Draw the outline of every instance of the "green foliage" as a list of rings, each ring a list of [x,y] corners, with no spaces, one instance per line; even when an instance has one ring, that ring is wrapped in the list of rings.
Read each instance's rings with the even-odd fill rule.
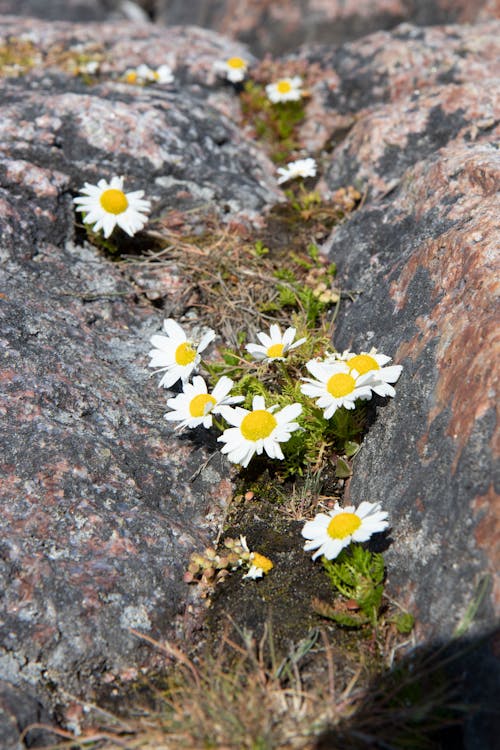
[[[258,257],[263,257],[269,254],[269,252],[270,252],[268,247],[264,246],[264,244],[261,240],[257,240],[255,243],[254,248],[255,255]]]
[[[230,376],[234,382],[232,394],[243,395],[246,400],[240,405],[251,410],[253,397],[258,394],[263,396],[267,407],[276,406],[280,409],[292,403],[301,403],[302,413],[297,420],[302,429],[295,431],[287,442],[281,445],[285,459],[276,467],[281,477],[302,476],[309,470],[320,471],[326,451],[336,453],[336,476],[350,477],[351,470],[347,460],[359,450],[359,441],[365,425],[365,402],[359,401],[353,411],[340,407],[329,421],[324,418],[322,410],[317,408],[315,402],[301,392],[302,377],[307,374],[305,363],[316,356],[322,356],[328,347],[328,339],[323,329],[313,328],[307,309],[295,316],[292,322],[297,329],[297,337],[307,337],[306,341],[296,350],[289,352],[284,360],[265,362],[256,362],[244,351],[239,352],[228,349],[222,350],[222,361],[203,364],[213,386],[222,375]],[[342,467],[347,467],[343,474]]]
[[[355,627],[368,621],[375,629],[381,607],[384,588],[385,567],[382,555],[365,549],[360,545],[354,544],[347,550],[343,550],[335,560],[331,561],[323,557],[323,564],[333,588],[348,600],[354,601],[359,608],[362,617],[341,611],[332,610],[328,616],[341,624],[346,625],[349,618],[357,620]]]
[[[8,37],[4,44],[0,45],[0,76],[11,77],[16,77],[22,75],[36,64],[36,59],[39,55],[36,47],[30,40],[12,37]]]
[[[412,630],[414,626],[414,616],[407,612],[403,612],[394,618],[393,622],[397,630],[401,634],[409,634]]]
[[[280,103],[272,103],[266,95],[264,86],[252,81],[247,81],[241,96],[242,111],[245,119],[253,125],[258,140],[265,142],[269,146],[271,158],[277,163],[282,163],[288,160],[293,152],[299,149],[300,145],[296,135],[297,125],[306,117],[303,100]]]

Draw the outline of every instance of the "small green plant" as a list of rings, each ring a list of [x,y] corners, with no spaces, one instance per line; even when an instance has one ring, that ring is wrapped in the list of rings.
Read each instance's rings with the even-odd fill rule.
[[[40,54],[34,44],[30,40],[12,37],[8,37],[4,44],[0,45],[0,76],[9,77],[17,77],[22,75],[36,64]]]
[[[275,162],[280,164],[288,160],[293,152],[301,148],[296,134],[297,126],[305,118],[304,100],[275,103],[271,102],[266,94],[265,87],[253,81],[247,81],[240,96],[243,114],[247,122],[252,123],[257,139],[264,142],[270,150],[270,156]]]
[[[359,628],[370,625],[375,634],[380,631],[383,625],[393,625],[399,634],[406,635],[413,631],[414,619],[410,613],[403,611],[387,614],[387,604],[384,600],[385,565],[382,554],[373,552],[358,544],[351,544],[350,548],[344,549],[334,561],[322,556],[323,565],[336,596],[334,604],[317,599],[313,599],[313,609],[322,616],[335,621],[338,625],[349,628]]]
[[[334,620],[341,625],[349,627],[359,627],[369,623],[375,630],[379,618],[384,588],[385,566],[382,554],[372,552],[355,543],[348,549],[344,549],[336,560],[328,560],[323,556],[323,565],[334,590],[344,598],[337,606],[315,604],[315,609],[322,615]]]

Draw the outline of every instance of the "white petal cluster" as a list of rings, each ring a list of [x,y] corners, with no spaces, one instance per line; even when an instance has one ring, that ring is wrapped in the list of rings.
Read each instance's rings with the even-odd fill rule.
[[[262,577],[268,573],[274,566],[270,559],[256,552],[252,552],[250,556],[250,567],[247,573],[242,577],[254,580]]]
[[[368,352],[354,353],[349,350],[331,354],[324,361],[312,360],[306,363],[306,367],[315,379],[305,378],[301,390],[303,394],[317,399],[317,405],[324,410],[325,419],[330,419],[338,408],[354,409],[356,399],[370,399],[373,392],[382,397],[395,395],[395,389],[391,384],[397,381],[402,371],[402,365],[385,366],[392,360],[386,355],[380,354],[373,348]]]
[[[296,331],[295,327],[288,327],[282,335],[280,327],[276,324],[271,324],[269,335],[263,332],[257,333],[257,337],[262,344],[257,344],[251,343],[246,346],[247,351],[251,354],[254,359],[267,361],[280,360],[284,359],[287,352],[296,348],[305,342],[307,338],[301,338],[294,342]]]
[[[271,458],[284,459],[280,444],[288,441],[295,430],[300,429],[300,425],[294,421],[302,412],[302,406],[298,403],[293,403],[276,412],[277,406],[266,408],[263,396],[255,395],[253,399],[251,411],[240,407],[221,407],[221,413],[224,418],[232,427],[225,430],[218,440],[224,443],[221,453],[227,454],[229,460],[246,468],[254,454],[262,455],[263,451]]]
[[[302,84],[302,80],[300,76],[295,76],[293,77],[283,78],[275,82],[268,84],[265,89],[267,96],[272,103],[281,103],[291,101],[298,101],[303,97]]]
[[[372,348],[369,352],[363,352],[356,354],[348,351],[343,353],[344,358],[347,364],[352,370],[356,370],[360,376],[370,376],[370,389],[378,395],[383,397],[387,396],[394,397],[396,392],[394,388],[391,384],[397,382],[403,369],[401,365],[385,366],[391,361],[391,357],[378,353],[376,348]]]
[[[387,513],[381,510],[381,504],[363,501],[356,510],[354,506],[341,508],[337,502],[330,512],[317,514],[313,520],[305,523],[301,535],[308,540],[303,547],[305,551],[315,550],[312,560],[324,555],[329,560],[336,558],[343,548],[347,547],[351,542],[365,542],[374,534],[385,530],[388,526]]]
[[[317,166],[315,159],[310,157],[303,159],[299,159],[289,163],[284,167],[279,167],[277,171],[279,175],[277,182],[281,184],[293,179],[301,178],[303,179],[316,176]]]
[[[156,334],[151,337],[151,342],[154,348],[148,353],[151,359],[149,366],[164,373],[158,386],[170,387],[179,380],[186,383],[198,365],[201,359],[200,353],[215,339],[215,331],[209,330],[198,343],[189,339],[180,325],[171,318],[164,320],[164,330],[166,335]]]
[[[173,398],[168,399],[167,405],[172,411],[165,414],[165,420],[179,423],[176,428],[194,428],[202,424],[207,429],[212,427],[212,414],[220,414],[220,406],[240,403],[244,400],[244,396],[229,396],[234,384],[232,380],[226,376],[221,377],[210,394],[205,381],[202,376],[194,376],[192,383],[184,383],[182,393]]]
[[[169,65],[163,64],[155,69],[143,63],[135,68],[128,69],[125,73],[124,78],[127,83],[143,85],[149,83],[169,84],[173,82],[174,78],[172,70]]]
[[[242,58],[237,56],[233,56],[223,61],[217,61],[214,66],[215,69],[218,74],[225,77],[229,81],[233,83],[238,83],[244,80],[246,76],[248,67],[248,62]]]
[[[369,376],[363,376],[363,379],[344,362],[329,362],[313,360],[306,363],[306,367],[315,379],[305,378],[301,388],[302,393],[315,399],[318,407],[324,409],[324,419],[330,419],[338,408],[354,409],[356,399],[371,399],[371,387],[369,383]]]
[[[130,236],[141,230],[147,222],[147,216],[151,207],[150,201],[143,199],[144,191],[140,190],[124,194],[123,187],[124,177],[113,176],[109,183],[104,179],[100,179],[96,186],[86,182],[79,195],[73,201],[77,207],[77,211],[84,213],[84,223],[93,224],[93,230],[97,232],[102,229],[105,239],[109,237],[117,225]]]

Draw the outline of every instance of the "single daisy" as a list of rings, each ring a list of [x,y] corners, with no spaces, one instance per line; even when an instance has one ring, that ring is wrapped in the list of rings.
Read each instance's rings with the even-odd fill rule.
[[[141,83],[136,68],[128,68],[123,75],[123,80],[128,84],[134,85],[135,84]]]
[[[310,158],[296,160],[286,165],[286,167],[280,167],[276,170],[280,176],[277,181],[280,184],[296,178],[300,178],[304,179],[308,177],[312,177],[316,176],[317,165],[315,159]]]
[[[151,342],[154,348],[148,353],[151,359],[149,366],[165,372],[158,385],[168,388],[179,380],[186,382],[201,360],[200,353],[215,339],[215,331],[209,330],[198,343],[188,339],[182,327],[171,318],[164,320],[164,329],[166,335],[156,334],[151,337]]]
[[[320,556],[324,556],[330,560],[336,558],[343,548],[347,547],[351,542],[365,542],[375,533],[383,531],[388,527],[387,512],[381,510],[381,503],[372,503],[364,501],[356,508],[352,506],[341,508],[337,502],[329,513],[318,513],[312,521],[306,522],[302,531],[302,536],[308,540],[303,547],[305,551],[316,550],[312,556],[313,561]]]
[[[247,351],[257,360],[273,361],[278,359],[283,360],[286,353],[296,348],[305,342],[307,338],[302,338],[294,342],[296,331],[295,327],[288,327],[283,334],[277,324],[272,324],[270,328],[270,336],[263,332],[256,333],[261,345],[251,343],[246,346]]]
[[[89,61],[77,65],[76,70],[77,73],[83,75],[95,75],[98,73],[100,66],[100,62],[95,60]]]
[[[109,237],[117,225],[131,237],[143,228],[147,221],[145,214],[149,213],[151,205],[150,201],[142,199],[145,191],[141,190],[128,193],[123,193],[123,177],[114,176],[109,183],[103,179],[99,180],[96,186],[86,182],[80,195],[73,199],[78,211],[85,214],[83,219],[84,223],[93,224],[93,230],[97,232],[102,228],[105,238]]]
[[[223,61],[217,61],[214,66],[216,70],[220,75],[224,75],[226,79],[233,83],[238,83],[244,80],[247,72],[248,62],[242,58],[237,56],[233,56]]]
[[[384,366],[391,361],[391,357],[377,353],[377,348],[372,348],[368,353],[364,352],[357,354],[350,352],[344,352],[344,358],[350,369],[355,371],[361,376],[366,375],[371,389],[380,396],[395,396],[395,390],[391,384],[398,380],[403,369],[401,365],[393,365],[388,367]],[[361,377],[358,382],[363,382],[363,378]]]
[[[330,419],[338,408],[354,409],[356,399],[371,399],[371,391],[370,376],[364,376],[364,380],[361,384],[358,373],[350,368],[345,362],[329,362],[313,360],[306,363],[306,367],[316,380],[305,378],[300,390],[303,394],[317,399],[316,405],[324,410],[324,419]]]
[[[256,579],[262,577],[269,572],[274,566],[272,560],[257,552],[252,552],[250,556],[250,567],[247,573],[242,578]]]
[[[252,411],[239,407],[222,406],[220,411],[224,418],[232,427],[225,430],[218,440],[225,444],[221,450],[222,454],[227,454],[230,461],[246,468],[255,453],[260,455],[264,450],[270,458],[285,459],[279,443],[289,441],[291,433],[300,428],[299,424],[294,421],[302,412],[301,404],[295,403],[288,405],[276,412],[277,406],[272,406],[266,409],[264,397],[257,395],[253,397]]]
[[[220,406],[239,403],[244,400],[244,396],[228,396],[234,384],[228,376],[222,376],[209,394],[206,383],[202,376],[195,376],[192,383],[184,383],[182,393],[167,401],[167,405],[172,411],[165,414],[165,420],[180,422],[176,428],[192,428],[202,425],[207,429],[212,426],[212,414],[220,414]]]
[[[153,71],[153,77],[155,82],[161,84],[171,84],[174,80],[174,76],[172,70],[169,65],[165,64],[161,64],[157,69]]]
[[[283,78],[273,83],[267,85],[265,89],[269,100],[274,103],[279,103],[291,101],[297,101],[301,99],[303,95],[302,87],[302,80],[300,76],[296,76],[291,78]]]

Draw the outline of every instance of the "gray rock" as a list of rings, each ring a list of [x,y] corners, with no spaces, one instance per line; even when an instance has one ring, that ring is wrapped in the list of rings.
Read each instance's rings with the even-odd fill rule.
[[[364,36],[380,29],[391,29],[404,20],[423,26],[451,23],[467,23],[499,17],[499,10],[495,0],[282,0],[259,0],[192,0],[189,4],[178,0],[154,0],[154,18],[168,25],[192,23],[219,31],[248,44],[255,54],[261,55],[267,53],[277,55],[294,50],[302,43],[323,42],[329,45],[341,44]]]
[[[144,188],[153,205],[152,221],[162,221],[174,210],[248,223],[279,196],[271,164],[229,119],[195,93],[200,87],[185,65],[185,86],[133,86],[122,83],[112,68],[164,61],[166,55],[190,50],[191,66],[199,64],[214,85],[212,63],[220,57],[219,36],[187,29],[173,38],[148,26],[107,26],[97,36],[94,28],[9,19],[2,31],[11,50],[20,36],[21,52],[31,51],[29,64],[19,51],[20,69],[7,68],[0,108],[0,330],[3,366],[1,391],[0,586],[3,595],[0,628],[0,675],[15,688],[22,685],[41,692],[48,707],[67,704],[67,694],[90,697],[96,684],[121,678],[156,664],[159,657],[131,631],[161,639],[188,632],[187,588],[182,579],[190,553],[211,543],[231,489],[227,466],[219,456],[202,468],[213,446],[175,436],[163,419],[166,397],[148,371],[149,337],[160,329],[163,315],[146,298],[130,271],[101,254],[76,232],[73,198],[85,182],[124,173],[128,190]],[[88,85],[75,75],[67,59],[89,47],[102,50],[109,41],[114,52],[102,77]],[[118,51],[127,43],[129,51],[125,64]],[[123,234],[121,250],[134,247]],[[19,728],[32,721],[19,716]],[[15,732],[8,716],[4,725]],[[156,284],[168,283],[163,273]],[[74,726],[69,712],[66,725]]]

